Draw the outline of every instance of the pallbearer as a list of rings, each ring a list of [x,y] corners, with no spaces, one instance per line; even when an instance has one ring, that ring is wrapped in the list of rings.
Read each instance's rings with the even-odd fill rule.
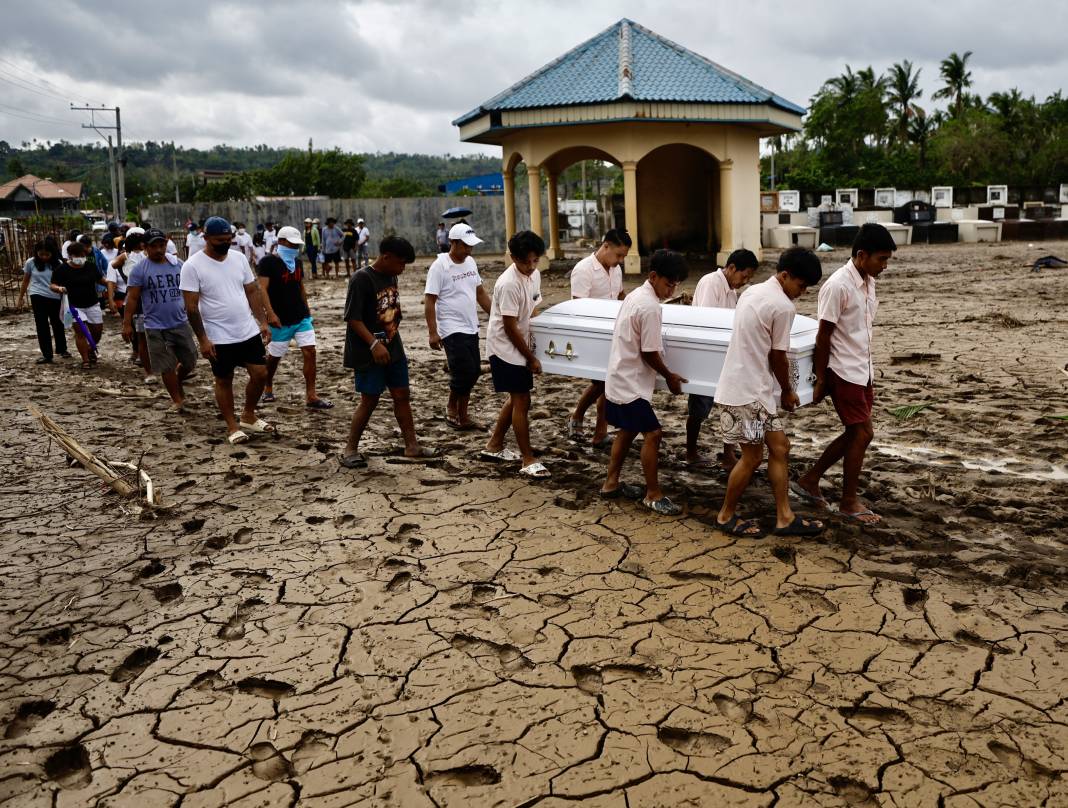
[[[758,520],[741,519],[736,512],[738,503],[763,457],[764,445],[768,448],[768,477],[776,503],[776,535],[817,535],[824,528],[821,522],[794,515],[788,497],[788,462],[789,444],[779,410],[792,411],[799,405],[798,395],[793,388],[787,355],[796,308],[793,301],[821,279],[822,271],[819,259],[808,249],[793,247],[783,252],[779,260],[777,274],[742,293],[735,314],[731,338],[715,393],[715,401],[720,407],[724,442],[741,444],[741,456],[730,473],[723,503],[717,517],[718,529],[734,535],[757,538],[763,535]]]
[[[663,349],[661,301],[671,296],[687,274],[687,267],[682,254],[659,249],[652,257],[647,281],[628,295],[620,308],[613,332],[605,383],[605,410],[607,422],[618,429],[613,443],[605,482],[600,493],[605,498],[627,497],[642,500],[644,505],[658,514],[673,516],[681,513],[681,508],[663,494],[658,482],[658,454],[662,430],[651,403],[657,375],[663,376],[671,393],[677,396],[686,380],[668,368],[661,353]],[[620,473],[631,444],[640,432],[643,436],[641,462],[645,483],[644,487],[620,483]]]
[[[859,477],[867,447],[873,438],[872,412],[874,395],[871,343],[874,318],[878,305],[875,284],[896,248],[893,237],[881,224],[867,223],[860,228],[852,248],[852,258],[832,275],[819,291],[818,306],[819,327],[814,356],[814,404],[829,395],[845,430],[826,449],[813,467],[797,481],[793,491],[825,509],[827,504],[820,491],[819,482],[828,469],[839,461],[843,460],[843,484],[840,502],[840,514],[866,524],[878,523],[881,518],[862,503],[857,496]]]
[[[746,249],[738,249],[730,254],[724,267],[702,277],[694,291],[692,306],[734,309],[737,307],[739,290],[749,282],[759,263],[754,253]],[[714,406],[714,397],[690,393],[688,397],[688,415],[686,425],[686,460],[689,465],[699,468],[710,468],[713,464],[712,459],[698,453],[698,438],[701,427]],[[729,472],[737,460],[734,445],[724,442],[722,454],[722,465]]]
[[[572,298],[590,298],[614,300],[623,300],[624,295],[621,265],[627,256],[632,245],[631,236],[624,230],[611,229],[605,235],[602,243],[594,253],[579,261],[573,269],[570,277]],[[576,441],[584,436],[582,430],[583,418],[588,408],[596,402],[596,423],[591,442],[596,448],[610,448],[612,441],[607,436],[607,424],[604,413],[604,382],[592,381],[583,393],[568,420],[566,430],[567,436]]]

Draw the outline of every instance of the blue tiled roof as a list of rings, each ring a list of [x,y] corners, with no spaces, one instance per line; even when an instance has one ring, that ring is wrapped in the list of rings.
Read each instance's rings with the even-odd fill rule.
[[[621,20],[455,121],[457,126],[489,111],[601,103],[625,99],[650,102],[717,103],[745,103],[768,104],[802,115],[805,110],[729,70],[627,19]]]

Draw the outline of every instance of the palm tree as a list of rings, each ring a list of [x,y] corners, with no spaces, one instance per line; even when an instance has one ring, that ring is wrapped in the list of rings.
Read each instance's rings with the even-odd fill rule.
[[[934,93],[933,99],[951,99],[955,117],[963,110],[965,89],[972,85],[971,73],[967,69],[967,61],[972,55],[973,51],[967,51],[961,56],[954,52],[940,62],[940,74],[944,83],[943,87]]]
[[[926,167],[927,148],[930,137],[938,125],[938,118],[940,112],[929,118],[921,107],[913,106],[914,115],[908,125],[908,139],[918,146],[920,167]]]
[[[903,143],[908,139],[910,120],[920,112],[918,107],[914,104],[914,100],[921,98],[923,92],[918,83],[922,69],[917,69],[914,73],[912,62],[907,60],[891,65],[888,83],[888,101],[897,112],[897,139]]]
[[[829,79],[824,85],[824,90],[836,96],[840,105],[847,103],[856,95],[860,88],[860,84],[859,75],[854,73],[851,67],[847,65],[845,71],[842,75]]]

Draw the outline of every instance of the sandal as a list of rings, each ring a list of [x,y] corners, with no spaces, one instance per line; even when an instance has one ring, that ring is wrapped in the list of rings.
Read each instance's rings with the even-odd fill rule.
[[[709,470],[716,468],[719,464],[715,458],[710,457],[706,454],[702,454],[693,460],[686,460],[685,462],[688,467],[692,469]]]
[[[793,520],[788,526],[774,528],[774,534],[778,536],[788,536],[809,537],[819,535],[824,529],[823,523],[816,519],[810,520],[804,518],[796,514]]]
[[[228,443],[231,445],[243,444],[249,441],[249,436],[243,431],[239,429],[233,433],[229,434],[227,438]]]
[[[92,368],[92,363],[87,360],[83,360],[80,366],[82,370],[88,370]]]
[[[566,423],[565,432],[566,437],[571,440],[581,440],[583,436],[582,423],[583,422],[571,419],[568,419]]]
[[[603,451],[610,451],[614,442],[614,436],[609,435],[595,442],[591,442],[591,446],[596,450]]]
[[[602,490],[598,492],[600,498],[609,500],[623,498],[631,500],[637,500],[643,498],[645,491],[644,487],[634,484],[622,483],[618,488],[607,491]]]
[[[716,522],[716,529],[733,536],[747,538],[761,538],[765,535],[757,520],[752,520],[740,519],[736,514],[725,523]]]
[[[551,473],[541,462],[536,462],[524,467],[519,470],[519,474],[533,478],[539,479],[543,479],[551,477]]]
[[[455,418],[446,413],[444,417],[445,422],[449,428],[459,431],[462,431],[464,428],[463,424]]]
[[[416,455],[411,455],[405,454],[403,449],[401,449],[398,459],[415,462],[432,459],[440,457],[442,453],[440,449],[420,446]]]
[[[316,399],[306,403],[306,408],[310,410],[321,411],[332,409],[334,406],[332,402],[324,399]]]
[[[343,455],[339,457],[339,462],[342,467],[349,469],[354,469],[365,468],[367,465],[367,461],[363,454],[358,452],[350,455]]]
[[[269,423],[262,418],[258,418],[254,423],[239,422],[239,427],[246,432],[263,433],[271,434],[277,431],[275,426]]]
[[[852,513],[840,511],[840,514],[848,519],[867,525],[872,525],[880,523],[883,519],[870,508],[864,510]],[[865,516],[875,517],[872,519],[865,519]]]
[[[807,503],[814,505],[823,510],[829,510],[830,507],[828,501],[821,495],[817,496],[805,489],[796,481],[789,482],[789,490]]]
[[[521,455],[513,450],[505,448],[495,452],[485,449],[479,452],[480,459],[498,462],[513,462],[521,459]]]
[[[262,404],[263,403],[272,403],[276,401],[276,397],[273,392],[264,392],[260,400]]]
[[[668,516],[676,516],[682,513],[682,508],[673,502],[668,497],[664,496],[656,500],[642,499],[642,504],[646,507],[658,514]]]

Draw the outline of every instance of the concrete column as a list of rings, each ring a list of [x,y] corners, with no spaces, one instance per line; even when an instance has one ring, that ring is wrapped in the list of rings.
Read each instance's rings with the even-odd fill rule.
[[[622,165],[624,185],[625,223],[626,229],[634,242],[630,253],[624,260],[624,273],[628,275],[636,275],[641,273],[641,261],[639,251],[638,216],[637,181],[637,161],[625,161]]]
[[[516,233],[515,189],[514,174],[514,169],[506,169],[503,173],[503,190],[505,209],[505,242],[509,239]]]
[[[721,263],[735,249],[734,238],[733,172],[733,161],[729,159],[721,160],[719,166],[720,172],[719,215],[720,250],[717,256],[717,261]]]
[[[548,180],[549,248],[547,256],[551,260],[563,259],[564,255],[560,245],[558,221],[557,175],[549,173]]]
[[[531,230],[540,236],[543,236],[542,220],[540,174],[540,166],[528,164],[527,171],[530,207]]]

